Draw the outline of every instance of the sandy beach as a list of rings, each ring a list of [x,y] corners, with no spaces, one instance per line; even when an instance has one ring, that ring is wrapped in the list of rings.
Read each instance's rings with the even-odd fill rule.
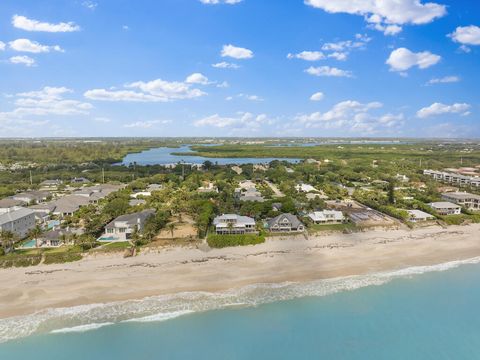
[[[413,230],[372,231],[350,234],[335,234],[304,238],[272,238],[262,245],[204,251],[194,248],[175,247],[158,250],[145,251],[133,258],[123,258],[121,254],[95,255],[74,263],[55,265],[41,265],[33,267],[0,270],[0,318],[29,314],[44,309],[142,298],[150,296],[188,291],[220,291],[258,283],[274,283],[288,281],[298,282],[352,275],[359,275],[423,265],[432,265],[457,260],[462,260],[480,256],[480,224],[464,226],[453,226],[446,228],[434,226]]]

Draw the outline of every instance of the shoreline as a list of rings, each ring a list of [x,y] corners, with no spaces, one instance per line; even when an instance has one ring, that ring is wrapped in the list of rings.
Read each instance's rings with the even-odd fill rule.
[[[0,270],[0,319],[29,315],[47,309],[144,299],[150,297],[191,292],[217,293],[258,284],[277,284],[289,282],[299,283],[359,275],[365,275],[399,270],[411,267],[436,265],[448,262],[471,259],[480,256],[480,241],[474,238],[480,233],[480,223],[466,226],[452,226],[445,229],[435,226],[411,230],[372,231],[349,234],[333,234],[308,238],[272,239],[261,245],[219,249],[203,252],[195,248],[185,248],[173,247],[143,252],[133,258],[124,258],[119,254],[106,254],[90,256],[79,262]]]

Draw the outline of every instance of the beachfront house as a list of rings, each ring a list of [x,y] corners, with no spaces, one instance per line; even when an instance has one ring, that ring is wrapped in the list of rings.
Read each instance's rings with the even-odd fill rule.
[[[135,230],[139,232],[143,230],[146,220],[151,216],[155,215],[155,209],[148,209],[143,211],[130,214],[122,215],[118,217],[109,223],[105,228],[105,233],[97,240],[103,242],[123,242],[127,241],[131,239],[132,234]]]
[[[454,204],[450,202],[434,202],[429,204],[429,206],[433,209],[440,215],[456,215],[461,214],[461,207],[458,205]]]
[[[480,211],[480,195],[473,194],[465,192],[454,192],[450,193],[443,193],[442,198],[447,201],[452,202],[463,207],[468,210],[473,211]]]
[[[434,220],[435,218],[434,216],[428,213],[418,210],[414,210],[407,210],[407,212],[409,215],[409,221],[412,222],[421,222],[425,221]]]
[[[270,232],[304,232],[304,226],[300,220],[295,215],[288,213],[283,214],[279,215],[274,218],[267,221],[267,227]]]
[[[256,233],[256,224],[254,219],[246,216],[242,216],[234,214],[225,214],[216,217],[213,222],[217,234],[227,235],[234,234],[243,234]]]
[[[35,215],[33,211],[27,208],[21,207],[12,207],[7,211],[1,214],[0,215],[0,230],[12,232],[20,238],[26,237],[29,231],[35,227]]]
[[[333,210],[321,210],[323,211],[318,211],[310,213],[307,215],[314,224],[340,224],[344,222],[345,222],[345,217],[341,211]]]

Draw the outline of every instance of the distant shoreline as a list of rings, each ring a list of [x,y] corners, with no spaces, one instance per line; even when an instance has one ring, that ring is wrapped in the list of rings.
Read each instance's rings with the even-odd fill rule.
[[[476,237],[480,230],[480,223],[466,226],[452,226],[445,229],[435,226],[413,230],[372,231],[349,234],[334,234],[309,238],[271,239],[262,245],[219,249],[203,252],[195,248],[184,248],[174,247],[145,251],[133,258],[123,258],[121,254],[93,255],[74,263],[7,269],[0,270],[0,318],[26,315],[50,308],[66,307],[138,299],[152,296],[194,291],[216,292],[261,283],[301,282],[403,269],[408,267],[434,265],[451,261],[463,260],[480,256],[480,242]]]

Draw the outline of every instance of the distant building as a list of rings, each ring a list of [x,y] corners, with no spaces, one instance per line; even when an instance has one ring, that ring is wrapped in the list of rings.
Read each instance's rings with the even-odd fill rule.
[[[442,197],[444,200],[452,202],[465,208],[472,211],[480,211],[480,195],[473,194],[464,192],[453,192],[451,193],[442,193]]]
[[[84,177],[76,177],[71,180],[71,183],[78,184],[85,184],[90,183],[90,180]]]
[[[428,213],[418,210],[407,210],[407,212],[409,215],[409,221],[412,222],[419,222],[423,221],[434,220],[435,218],[434,216]]]
[[[40,187],[46,189],[56,189],[64,183],[61,180],[57,179],[53,180],[46,180],[40,183]]]
[[[27,205],[34,203],[41,203],[45,201],[49,198],[51,197],[51,193],[47,191],[26,191],[28,192],[24,192],[13,195],[11,198],[15,200],[20,201]]]
[[[410,181],[409,177],[408,177],[405,175],[401,174],[397,174],[395,177],[395,179],[399,181],[404,183],[408,183]]]
[[[239,183],[239,187],[235,189],[235,197],[240,201],[264,202],[264,199],[260,192],[256,189],[256,187],[255,183],[249,180],[246,180]]]
[[[0,214],[8,212],[11,208],[16,207],[23,205],[23,202],[18,200],[15,200],[11,198],[5,198],[0,200]]]
[[[133,199],[129,200],[129,206],[137,206],[144,205],[146,204],[146,200],[142,199]]]
[[[440,215],[456,215],[461,214],[461,207],[458,205],[454,204],[450,202],[434,202],[429,204],[429,206],[433,209]]]
[[[143,211],[130,214],[123,215],[118,217],[108,224],[105,228],[105,233],[97,240],[105,242],[122,242],[130,240],[132,233],[137,229],[140,233],[143,229],[146,221],[150,216],[155,216],[155,210],[151,209],[148,209]]]
[[[209,182],[200,187],[196,190],[200,193],[218,193],[218,188],[211,182]]]
[[[469,176],[458,174],[446,172],[430,170],[424,170],[423,174],[431,177],[436,180],[459,185],[461,186],[465,186],[480,187],[480,177],[476,176]]]
[[[213,222],[217,234],[222,234],[226,235],[231,234],[245,234],[256,233],[256,224],[254,219],[246,216],[242,216],[234,214],[225,214],[216,217]]]
[[[8,231],[16,234],[20,238],[25,238],[29,231],[35,227],[35,216],[33,211],[29,209],[22,207],[14,207],[9,209],[7,212],[0,214],[0,231]]]
[[[268,229],[271,232],[304,232],[304,226],[300,220],[294,214],[285,213],[267,221]]]
[[[298,192],[303,192],[307,193],[312,192],[318,192],[318,190],[316,188],[309,184],[302,183],[296,185],[295,188]]]
[[[345,221],[345,217],[341,211],[331,210],[324,210],[322,211],[318,211],[307,214],[309,215],[307,216],[311,219],[313,223],[318,224],[337,224],[342,223]]]
[[[239,175],[243,173],[243,169],[241,167],[234,165],[236,166],[232,166],[231,169],[233,171]]]

